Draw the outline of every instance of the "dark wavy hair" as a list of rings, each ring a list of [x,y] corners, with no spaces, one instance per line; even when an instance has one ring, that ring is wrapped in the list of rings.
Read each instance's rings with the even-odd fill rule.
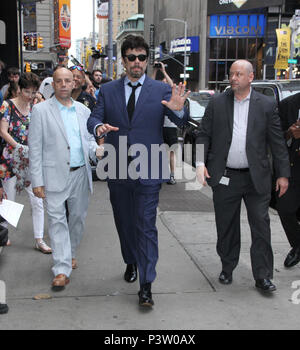
[[[40,85],[40,81],[38,76],[35,74],[31,72],[25,72],[27,73],[22,73],[20,77],[19,82],[20,89],[24,89],[31,88],[38,89]]]
[[[126,51],[129,49],[145,49],[147,57],[149,56],[149,46],[142,36],[139,36],[130,35],[126,36],[122,44],[121,49],[121,54],[124,59],[126,55]]]

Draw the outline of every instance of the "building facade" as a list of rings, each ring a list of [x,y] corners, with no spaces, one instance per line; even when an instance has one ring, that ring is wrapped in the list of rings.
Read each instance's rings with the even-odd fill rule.
[[[119,29],[119,32],[116,37],[116,48],[117,54],[115,66],[116,64],[116,66],[114,70],[116,72],[115,76],[118,77],[123,73],[123,69],[121,51],[121,46],[124,39],[128,34],[143,36],[144,34],[144,15],[142,14],[137,14],[122,22],[122,23]]]
[[[112,0],[113,12],[113,40],[115,41],[116,37],[119,32],[119,28],[124,21],[135,14],[139,13],[139,6],[140,0]],[[108,19],[99,19],[99,40],[102,46],[102,47],[106,47],[108,43]]]
[[[23,59],[24,65],[26,68],[26,63],[30,65],[30,70],[38,74],[47,68],[51,68],[57,63],[57,55],[54,42],[55,42],[54,21],[54,5],[53,0],[43,0],[42,2],[24,3],[23,6],[22,16],[23,30]]]
[[[144,3],[145,25],[144,36],[151,44],[155,59],[164,61],[168,65],[167,70],[173,80],[182,82],[184,57],[184,51],[188,55],[186,64],[188,77],[187,82],[188,87],[194,91],[206,88],[220,90],[228,80],[229,69],[233,61],[240,58],[250,59],[254,66],[256,79],[273,79],[277,73],[274,68],[277,42],[275,29],[280,27],[284,24],[288,24],[296,8],[300,8],[299,1],[291,0],[271,0],[264,2],[257,0],[235,0],[231,1],[217,0],[149,0]],[[185,24],[187,28],[187,40],[185,44],[184,35]]]

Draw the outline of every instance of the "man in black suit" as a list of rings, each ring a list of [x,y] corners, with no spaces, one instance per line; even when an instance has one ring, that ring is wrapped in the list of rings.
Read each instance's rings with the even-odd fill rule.
[[[276,187],[280,197],[285,193],[288,187],[288,178],[290,174],[288,155],[280,124],[276,103],[271,99],[251,89],[251,83],[254,77],[253,68],[250,62],[243,60],[238,60],[233,63],[230,69],[230,82],[231,88],[225,92],[212,98],[209,103],[202,121],[197,144],[204,144],[204,159],[197,154],[197,177],[200,183],[206,185],[206,180],[212,188],[218,238],[217,243],[217,251],[222,261],[222,271],[219,277],[219,281],[224,284],[232,283],[232,272],[238,263],[240,250],[240,220],[241,200],[245,201],[252,238],[251,259],[253,276],[256,281],[256,287],[264,291],[269,292],[276,290],[275,285],[269,280],[273,278],[273,255],[270,236],[270,223],[268,211],[271,194],[271,169],[268,154],[268,147],[270,146],[277,176]]]
[[[284,262],[284,266],[288,268],[297,264],[300,260],[300,225],[297,216],[297,211],[299,214],[300,204],[300,112],[300,92],[281,101],[279,105],[279,109],[282,128],[284,132],[287,141],[290,159],[291,173],[289,188],[286,195],[277,199],[277,208],[281,221],[283,227],[289,242],[292,248],[288,254]]]

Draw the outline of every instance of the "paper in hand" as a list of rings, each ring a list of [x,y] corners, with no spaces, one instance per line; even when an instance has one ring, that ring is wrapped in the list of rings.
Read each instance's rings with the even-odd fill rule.
[[[17,225],[24,207],[24,205],[9,200],[3,199],[1,204],[0,205],[0,215],[10,224],[15,227],[17,227]]]

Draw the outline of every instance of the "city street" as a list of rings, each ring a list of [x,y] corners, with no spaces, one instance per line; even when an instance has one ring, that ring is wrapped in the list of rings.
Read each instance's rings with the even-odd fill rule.
[[[275,211],[271,210],[272,239],[275,258],[275,269],[274,282],[277,287],[277,292],[270,296],[265,296],[256,290],[251,270],[249,253],[250,243],[250,233],[245,213],[242,214],[242,247],[239,265],[234,272],[232,285],[226,286],[219,284],[218,279],[221,266],[215,250],[216,234],[210,188],[199,191],[194,183],[190,185],[186,191],[186,181],[182,180],[172,187],[164,183],[161,193],[157,224],[159,232],[159,251],[160,255],[157,271],[158,275],[152,289],[155,304],[152,311],[145,312],[138,307],[138,282],[129,285],[122,279],[125,267],[121,259],[119,244],[111,210],[106,183],[99,181],[94,182],[94,193],[91,197],[85,233],[78,254],[78,269],[73,271],[70,283],[64,291],[57,293],[51,291],[52,274],[51,269],[52,260],[51,255],[44,255],[33,249],[33,239],[30,206],[26,194],[17,197],[17,201],[26,204],[17,230],[10,228],[11,247],[6,247],[0,255],[0,280],[5,281],[9,311],[7,315],[0,315],[0,329],[5,330],[69,329],[78,330],[94,329],[103,330],[166,330],[239,329],[299,329],[299,284],[292,288],[292,282],[300,280],[300,265],[288,270],[283,267],[283,260],[290,249]],[[47,294],[49,299],[33,300],[34,296]]]

